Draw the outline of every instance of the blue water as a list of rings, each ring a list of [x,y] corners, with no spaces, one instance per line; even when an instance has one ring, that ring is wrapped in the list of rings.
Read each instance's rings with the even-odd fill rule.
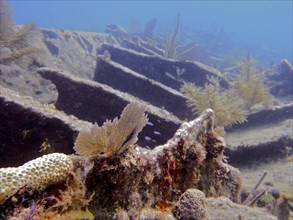
[[[136,30],[143,29],[145,23],[150,19],[155,17],[159,21],[156,30],[158,32],[167,30],[175,25],[177,13],[179,12],[181,16],[180,18],[181,28],[190,28],[203,31],[207,31],[216,33],[223,30],[235,41],[247,44],[256,45],[268,52],[272,50],[278,53],[280,58],[282,57],[292,61],[292,16],[292,0],[266,1],[56,1],[44,1],[8,0],[14,12],[14,19],[17,24],[34,23],[38,26],[44,28],[64,29],[86,31],[105,31],[106,24],[113,23],[120,25],[128,29]]]

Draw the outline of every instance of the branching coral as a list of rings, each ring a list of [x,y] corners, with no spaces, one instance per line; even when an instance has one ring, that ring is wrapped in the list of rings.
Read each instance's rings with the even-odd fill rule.
[[[203,89],[195,86],[193,83],[187,83],[183,84],[181,88],[181,92],[186,96],[187,100],[187,104],[190,109],[197,115],[201,114],[206,108],[210,108],[214,110],[216,115],[215,122],[216,126],[224,126],[235,123],[243,123],[246,119],[246,113],[244,109],[244,104],[242,100],[231,90],[227,90],[225,91],[221,89],[218,78],[210,77],[210,84],[206,83]]]
[[[42,55],[42,50],[36,47],[32,46],[31,37],[36,25],[31,24],[25,25],[17,29],[13,21],[12,17],[12,13],[5,0],[0,0],[0,52],[1,50],[0,63],[2,64],[6,64],[13,61],[19,61],[19,59],[25,56],[28,58],[34,59]]]
[[[78,155],[91,155],[104,152],[104,153],[115,152],[120,151],[123,147],[124,149],[133,144],[136,143],[138,134],[143,128],[146,124],[148,120],[145,114],[145,107],[137,103],[131,103],[126,106],[121,115],[119,119],[115,118],[113,121],[107,120],[100,128],[96,123],[90,127],[84,128],[79,134],[76,140],[74,148]]]
[[[268,90],[265,86],[264,84],[264,80],[263,76],[260,72],[256,72],[255,67],[255,61],[250,57],[248,57],[241,65],[240,70],[240,74],[235,83],[234,88],[236,90],[240,97],[241,97],[245,100],[246,104],[249,109],[256,104],[263,104],[267,105],[271,99],[271,97]]]

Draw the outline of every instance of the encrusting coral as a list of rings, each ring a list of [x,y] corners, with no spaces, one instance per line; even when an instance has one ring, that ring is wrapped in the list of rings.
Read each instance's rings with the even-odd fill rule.
[[[181,92],[185,95],[187,99],[187,103],[188,107],[192,110],[194,114],[198,115],[202,113],[205,109],[210,108],[215,111],[215,126],[224,126],[236,123],[241,123],[245,121],[247,113],[244,109],[244,102],[238,97],[234,91],[230,90],[225,90],[221,89],[220,82],[218,78],[212,77],[208,80],[212,83],[206,83],[204,88],[197,87],[192,83],[184,83],[181,88]]]
[[[54,177],[59,183],[46,180],[53,170],[57,171],[55,162],[48,168],[44,166],[35,166],[40,171],[29,172],[33,177],[40,172],[44,175],[39,175],[39,183],[46,182],[41,186],[49,186],[49,182],[55,184],[48,188],[42,187],[43,191],[37,190],[25,196],[21,189],[15,189],[7,196],[14,196],[6,201],[0,206],[0,215],[10,218],[17,216],[25,219],[29,216],[38,219],[61,219],[66,216],[79,215],[87,209],[98,219],[115,219],[119,214],[117,210],[121,210],[120,215],[125,215],[130,219],[139,219],[144,210],[154,209],[161,212],[166,211],[166,216],[172,216],[172,208],[186,190],[193,188],[200,190],[207,196],[226,196],[235,202],[239,201],[241,182],[239,171],[224,162],[223,153],[225,145],[224,140],[213,131],[214,113],[211,109],[207,109],[195,120],[183,123],[171,139],[166,144],[158,146],[154,150],[142,148],[134,144],[138,133],[147,121],[144,112],[144,107],[134,103],[127,106],[119,120],[117,119],[111,128],[115,130],[111,138],[119,138],[118,142],[113,141],[100,142],[111,148],[110,153],[107,149],[85,152],[86,156],[65,156],[66,166],[64,166],[65,171],[57,172]],[[105,139],[106,137],[102,127],[98,132],[102,131],[102,134],[91,133],[91,135],[101,135]],[[12,199],[16,195],[22,196],[21,199]],[[28,163],[36,164],[32,160]],[[111,142],[115,145],[106,145]],[[51,158],[48,154],[45,158]],[[123,130],[118,132],[118,128]]]
[[[137,134],[141,131],[148,121],[147,117],[144,113],[146,108],[138,103],[131,103],[126,106],[121,115],[120,118],[116,118],[112,121],[108,120],[104,123],[102,127],[99,127],[96,123],[89,127],[83,129],[79,134],[76,140],[74,148],[77,154],[82,155],[91,155],[99,153],[113,153],[122,149],[124,149],[133,144],[137,142]]]

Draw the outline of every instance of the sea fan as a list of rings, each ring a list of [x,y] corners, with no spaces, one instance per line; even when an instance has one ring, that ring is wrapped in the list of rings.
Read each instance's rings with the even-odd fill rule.
[[[74,150],[80,155],[91,155],[99,153],[108,153],[119,152],[131,145],[136,143],[138,134],[143,128],[146,124],[148,120],[147,116],[144,114],[145,110],[145,106],[141,105],[136,102],[127,105],[124,109],[119,119],[115,118],[113,121],[107,120],[100,128],[95,122],[95,124],[80,131],[75,143]]]
[[[184,83],[181,88],[181,92],[185,95],[187,99],[187,103],[188,107],[192,110],[195,115],[201,114],[205,109],[210,108],[214,110],[215,114],[215,126],[224,126],[236,123],[243,123],[246,119],[246,113],[244,109],[244,102],[231,90],[222,90],[219,83],[219,78],[212,77],[208,80],[212,83],[206,83],[204,88],[197,87],[192,83]]]

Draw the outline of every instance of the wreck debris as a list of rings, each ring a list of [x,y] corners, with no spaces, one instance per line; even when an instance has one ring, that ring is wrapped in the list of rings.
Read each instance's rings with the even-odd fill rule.
[[[242,203],[247,205],[251,205],[251,204],[255,203],[256,200],[254,199],[257,198],[257,196],[259,200],[260,196],[258,197],[257,194],[256,196],[257,190],[259,186],[262,182],[266,176],[267,175],[267,171],[265,171],[259,180],[254,187],[252,191]],[[262,195],[268,190],[266,189],[267,190],[263,191]]]
[[[254,196],[254,198],[246,205],[251,206],[252,206],[265,194],[268,190],[268,188],[265,188],[265,189],[261,191],[261,192]]]
[[[1,158],[0,163],[0,167],[15,167],[20,166],[29,161],[39,157],[45,154],[56,152],[67,154],[71,154],[75,152],[72,147],[77,136],[82,127],[90,125],[90,122],[82,121],[72,115],[68,115],[47,105],[43,105],[27,96],[23,96],[14,91],[1,86],[0,87],[0,128],[1,132],[0,139],[0,152]],[[48,146],[47,150],[40,152],[40,147],[44,144]]]
[[[256,161],[270,161],[286,157],[286,150],[290,156],[292,153],[287,150],[293,140],[292,125],[293,103],[283,105],[253,113],[247,116],[247,121],[241,124],[234,124],[229,132],[225,135],[225,139],[227,146],[225,153],[229,158],[229,164],[237,167],[252,163]],[[256,135],[250,135],[252,134],[258,134]]]
[[[271,82],[271,86],[270,91],[272,95],[279,97],[285,97],[287,96],[292,97],[293,91],[292,83],[293,79],[293,67],[291,63],[286,59],[283,59],[278,66],[274,69],[272,70],[275,72],[267,76]],[[292,100],[292,98],[289,99]]]
[[[143,33],[145,34],[143,35],[152,36],[154,30],[157,24],[157,18],[153,18],[148,21],[147,22],[145,25]]]
[[[169,87],[179,91],[181,84],[185,81],[191,82],[196,84],[196,86],[203,86],[207,81],[207,76],[213,76],[221,79],[220,84],[222,88],[227,88],[232,84],[228,80],[223,77],[223,74],[217,70],[211,67],[205,65],[199,62],[193,61],[183,61],[168,59],[156,56],[152,56],[124,48],[109,44],[102,44],[100,47],[99,54],[103,54],[106,49],[111,55],[111,60],[147,77],[163,84]],[[185,72],[178,71],[185,69]],[[181,72],[181,75],[177,74]]]
[[[111,34],[116,40],[120,45],[121,43],[124,38],[128,38],[128,34],[126,30],[120,26],[115,24],[108,24],[106,29],[105,32]]]
[[[37,70],[41,76],[51,81],[56,85],[58,92],[58,98],[55,104],[57,109],[64,111],[67,114],[72,114],[80,119],[94,123],[96,122],[100,125],[104,123],[107,119],[113,119],[120,115],[126,105],[132,102],[139,102],[143,105],[147,106],[147,111],[150,121],[156,122],[156,129],[162,134],[159,140],[158,138],[156,143],[144,141],[143,136],[147,136],[151,137],[153,133],[153,128],[147,127],[138,135],[142,137],[138,141],[139,146],[148,146],[152,148],[159,144],[162,144],[172,137],[174,133],[178,128],[181,121],[176,116],[165,110],[163,110],[143,100],[139,100],[135,97],[129,94],[114,89],[104,84],[78,78],[72,76],[68,73],[63,71],[49,68],[41,68]]]
[[[97,59],[97,63],[95,73],[93,80],[99,83],[105,84],[112,87],[114,89],[130,94],[151,104],[159,107],[164,106],[167,111],[171,112],[179,118],[182,119],[188,118],[189,119],[193,119],[191,111],[188,109],[184,108],[185,104],[185,97],[181,93],[154,80],[148,78],[111,60],[103,58],[105,56],[98,55]]]

